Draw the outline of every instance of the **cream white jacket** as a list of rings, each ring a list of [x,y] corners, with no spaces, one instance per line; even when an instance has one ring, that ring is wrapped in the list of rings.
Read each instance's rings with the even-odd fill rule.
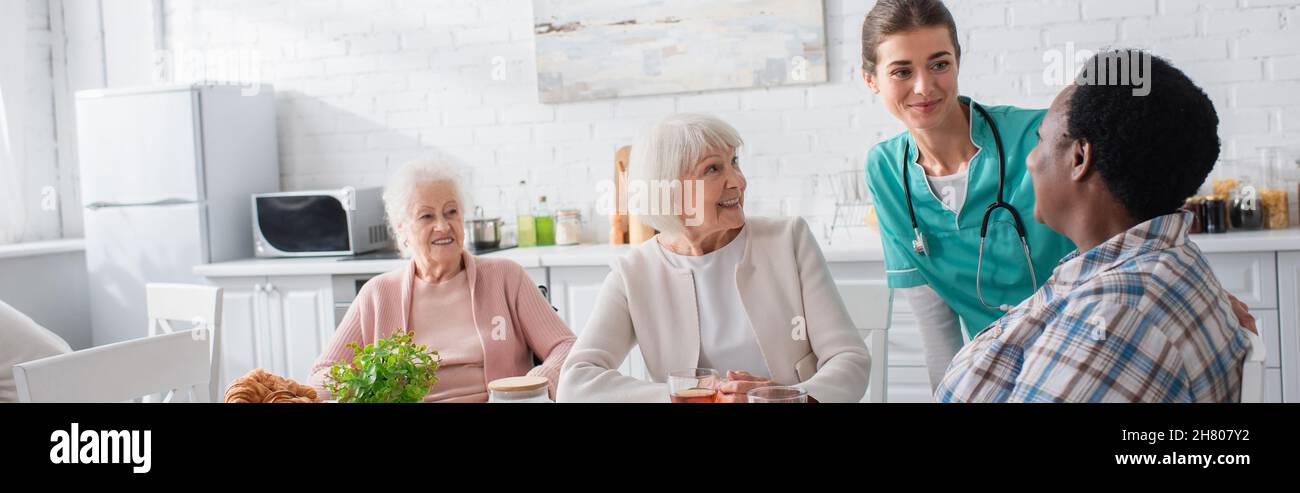
[[[820,249],[805,221],[799,218],[747,218],[748,236],[744,257],[737,266],[735,286],[718,286],[713,289],[737,289],[773,380],[779,384],[800,386],[820,402],[858,402],[867,389],[871,357],[839,296]],[[557,400],[561,402],[668,402],[667,376],[670,371],[698,366],[700,335],[694,280],[690,270],[672,267],[653,238],[615,261],[598,297],[595,310],[561,369]],[[653,383],[623,375],[616,370],[634,346],[639,345]]]

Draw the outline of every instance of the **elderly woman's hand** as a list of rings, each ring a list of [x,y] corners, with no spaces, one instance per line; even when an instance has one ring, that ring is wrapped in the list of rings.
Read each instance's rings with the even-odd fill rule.
[[[720,393],[720,398],[719,402],[728,403],[743,403],[747,402],[747,391],[757,388],[772,386],[773,382],[767,378],[758,376],[742,371],[736,371],[728,370],[726,376],[726,381],[722,382],[718,388]]]

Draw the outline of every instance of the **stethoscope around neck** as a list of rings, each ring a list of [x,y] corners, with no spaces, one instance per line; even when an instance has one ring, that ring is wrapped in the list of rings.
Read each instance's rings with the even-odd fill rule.
[[[996,124],[983,107],[972,101],[971,106],[980,113],[990,127],[994,138],[998,155],[999,176],[996,200],[987,207],[982,219],[980,229],[980,238],[977,261],[976,291],[979,302],[987,308],[1000,310],[1005,312],[1010,310],[1011,306],[1006,304],[994,305],[985,302],[981,289],[982,265],[984,246],[991,217],[996,210],[1003,209],[1010,213],[1019,237],[1034,288],[1038,286],[1026,234],[1026,230],[1017,209],[1012,205],[1004,200],[1005,160],[1002,141]],[[929,256],[929,250],[924,236],[919,227],[913,206],[909,175],[909,167],[908,157],[910,149],[910,144],[905,138],[902,159],[902,178],[909,215],[915,236],[912,245],[916,254],[920,256]]]

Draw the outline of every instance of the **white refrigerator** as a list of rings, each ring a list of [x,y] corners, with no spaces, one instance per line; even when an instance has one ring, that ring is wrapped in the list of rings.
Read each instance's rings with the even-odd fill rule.
[[[267,85],[255,89],[235,86],[187,85],[145,88],[82,91],[76,94],[76,109],[81,192],[92,321],[92,342],[96,346],[148,335],[144,284],[153,282],[205,283],[191,272],[197,264],[252,257],[251,193],[280,191],[280,183],[273,90]]]

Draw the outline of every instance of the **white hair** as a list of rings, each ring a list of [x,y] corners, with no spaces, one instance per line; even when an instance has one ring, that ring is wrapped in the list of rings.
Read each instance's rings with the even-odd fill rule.
[[[392,176],[382,195],[389,228],[400,252],[406,258],[412,253],[404,240],[404,232],[398,229],[409,213],[412,197],[416,188],[423,184],[431,182],[446,182],[452,184],[461,211],[471,211],[473,206],[468,202],[468,198],[462,191],[462,181],[459,167],[445,160],[428,158],[423,158],[410,161],[402,165]]]
[[[628,167],[629,183],[641,183],[648,196],[653,184],[666,184],[679,181],[710,152],[725,151],[737,151],[743,144],[738,132],[731,125],[716,117],[709,115],[684,113],[671,115],[656,124],[641,135],[632,149]],[[672,207],[658,210],[664,214],[649,214],[649,210],[635,211],[647,225],[663,233],[680,234],[685,229],[685,221],[681,214],[673,214],[676,207],[683,202],[683,186],[669,187]]]

